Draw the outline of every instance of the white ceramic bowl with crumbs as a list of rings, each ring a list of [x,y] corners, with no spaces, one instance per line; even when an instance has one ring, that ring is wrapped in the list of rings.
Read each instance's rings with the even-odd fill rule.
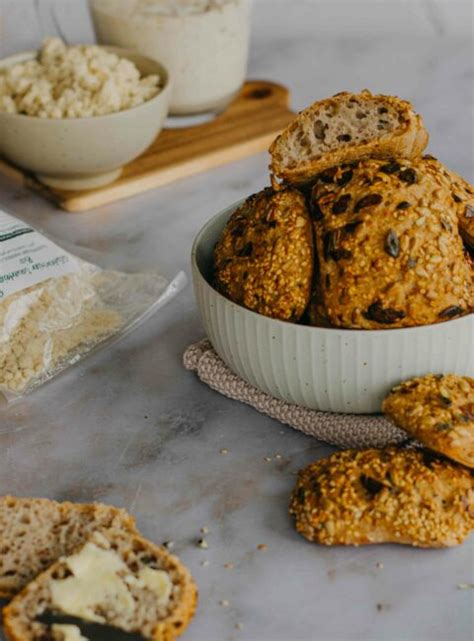
[[[0,154],[13,164],[36,175],[41,182],[53,187],[74,190],[95,188],[112,182],[120,176],[123,166],[139,156],[149,147],[161,130],[168,113],[171,88],[169,75],[164,66],[153,60],[130,51],[115,47],[102,47],[107,51],[134,63],[142,76],[158,75],[160,79],[160,89],[156,95],[137,106],[112,113],[83,117],[44,117],[0,111]],[[0,71],[36,58],[37,52],[26,52],[0,60]]]
[[[279,399],[313,409],[344,413],[379,413],[382,401],[393,386],[406,379],[431,373],[451,373],[474,377],[474,314],[438,324],[412,328],[377,330],[350,330],[304,326],[272,319],[248,310],[228,300],[213,288],[213,250],[230,216],[241,203],[237,203],[218,214],[205,225],[196,238],[192,252],[192,265],[194,288],[199,310],[207,335],[219,355],[232,371],[257,388]]]

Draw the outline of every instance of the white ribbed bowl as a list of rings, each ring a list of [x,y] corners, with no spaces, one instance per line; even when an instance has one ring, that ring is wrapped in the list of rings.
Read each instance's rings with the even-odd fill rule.
[[[406,379],[430,373],[451,373],[474,376],[474,314],[435,325],[413,328],[378,330],[345,330],[304,326],[271,319],[252,312],[226,299],[211,286],[213,266],[213,249],[229,217],[240,203],[236,203],[217,215],[206,224],[196,238],[192,253],[192,265],[195,294],[200,312],[208,337],[218,354],[233,371],[248,382],[263,391],[283,400],[313,409],[346,413],[380,413],[383,398],[394,385]]]

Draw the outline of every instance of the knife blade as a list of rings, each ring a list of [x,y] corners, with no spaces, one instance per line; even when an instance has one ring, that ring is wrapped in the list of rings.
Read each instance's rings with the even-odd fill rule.
[[[75,625],[81,630],[81,634],[86,637],[89,641],[145,641],[144,637],[138,633],[127,632],[111,626],[88,622],[82,619],[73,616],[58,614],[48,611],[36,617],[36,621],[48,625],[58,624]]]

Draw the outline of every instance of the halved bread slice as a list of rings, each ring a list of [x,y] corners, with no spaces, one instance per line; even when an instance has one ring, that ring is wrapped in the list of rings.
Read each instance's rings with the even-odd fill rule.
[[[189,623],[195,611],[197,600],[197,589],[190,574],[177,558],[137,534],[120,530],[108,530],[100,533],[96,533],[72,555],[62,558],[25,587],[4,610],[3,621],[7,639],[11,641],[63,641],[66,630],[61,626],[39,622],[38,618],[48,614],[60,616],[69,615],[94,624],[111,626],[123,631],[140,634],[145,639],[156,641],[172,641],[182,633]]]
[[[88,538],[94,531],[111,528],[119,528],[131,532],[136,532],[135,521],[125,510],[101,504],[76,504],[67,502],[61,503],[47,499],[31,498],[20,498],[6,496],[0,498],[0,598],[10,598],[20,591],[25,585],[41,572],[47,568],[61,556],[69,553]]]
[[[428,143],[429,138],[421,117],[415,113],[411,104],[396,97],[371,94],[367,89],[358,94],[343,92],[332,97],[315,103],[297,116],[274,142],[270,148],[272,159],[270,167],[274,176],[287,184],[303,184],[309,182],[319,173],[330,167],[367,157],[380,158],[396,157],[409,159],[419,156]]]

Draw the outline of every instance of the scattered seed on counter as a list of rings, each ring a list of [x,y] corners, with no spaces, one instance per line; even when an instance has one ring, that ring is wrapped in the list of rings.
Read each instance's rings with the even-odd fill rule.
[[[271,462],[272,460],[272,458],[270,457],[264,457],[264,461],[267,462]]]
[[[258,550],[261,551],[267,551],[268,547],[266,544],[258,544],[257,547]]]
[[[174,541],[166,541],[161,545],[166,548],[170,550],[173,549],[174,545],[175,545]]]
[[[226,569],[234,569],[234,563],[230,562],[226,563],[224,565],[225,570]]]
[[[376,568],[379,569],[383,569],[384,567],[383,563],[381,562],[377,562],[376,564]]]
[[[224,599],[219,601],[219,605],[223,607],[228,607],[230,606],[230,602],[228,600]]]
[[[208,534],[209,532],[209,530],[207,526],[204,526],[200,528],[201,535],[202,534]]]
[[[208,546],[209,548],[207,541],[203,538],[199,538],[196,545],[202,549],[208,549]]]
[[[227,455],[229,452],[229,450],[225,448],[223,448],[220,450],[220,454],[225,455]]]
[[[201,567],[208,567],[209,565],[209,560],[206,559],[206,560],[201,561]]]
[[[457,585],[457,589],[462,590],[470,589],[474,589],[474,583],[460,583]]]
[[[243,624],[239,622],[235,624],[235,629],[240,630],[240,631],[243,630]]]

